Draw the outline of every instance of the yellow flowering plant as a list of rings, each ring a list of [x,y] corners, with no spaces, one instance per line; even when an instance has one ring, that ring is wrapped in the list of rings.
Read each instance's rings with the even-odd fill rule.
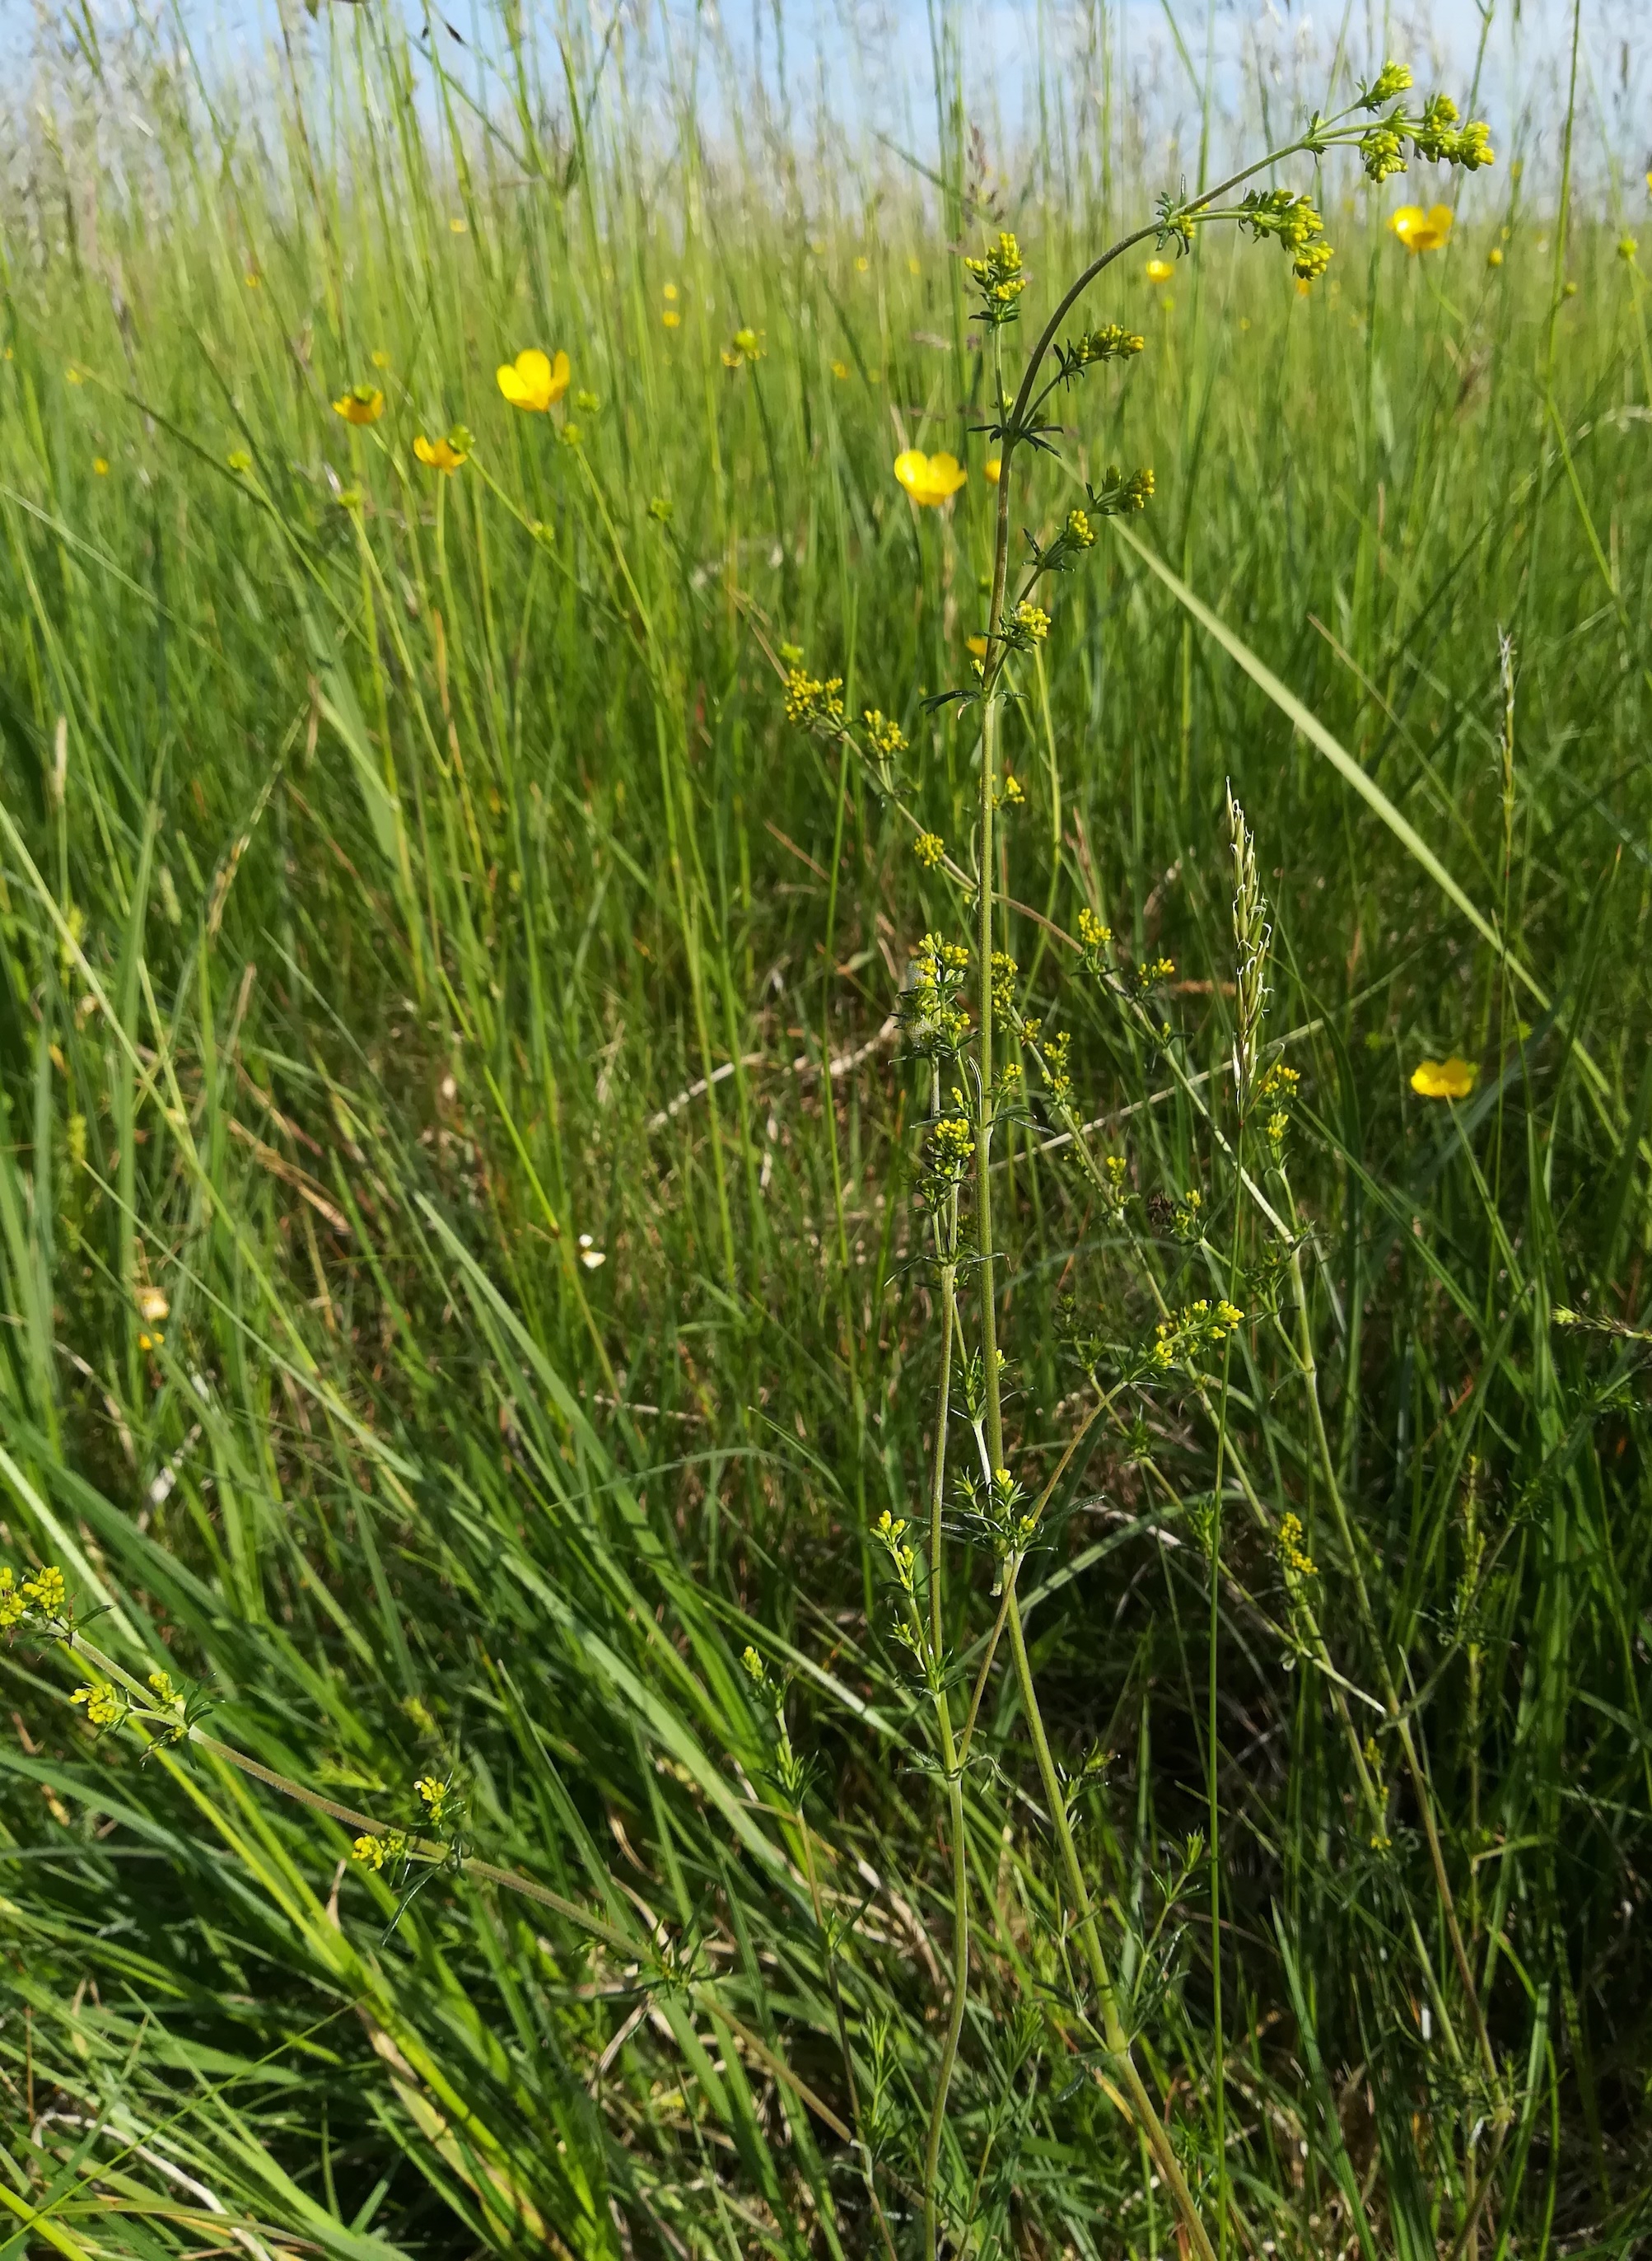
[[[567,351],[559,349],[553,357],[535,347],[521,351],[514,362],[500,365],[496,371],[497,384],[506,401],[525,413],[545,413],[564,397],[571,380],[571,363]]]
[[[1233,1222],[1225,1247],[1196,1188],[1164,1203],[1174,1241],[1197,1254],[1217,1287],[1173,1306],[1143,1263],[1160,1309],[1154,1334],[1131,1346],[1075,1339],[1095,1389],[1094,1406],[1049,1478],[1024,1492],[1006,1427],[995,1169],[1009,1124],[1028,1107],[1023,1073],[1031,1071],[1052,1128],[1118,1229],[1138,1236],[1124,1158],[1099,1152],[1078,1107],[1067,1030],[1024,1013],[1020,972],[997,932],[1009,907],[999,874],[998,822],[1021,796],[1006,790],[1002,717],[1058,623],[1049,593],[1095,549],[1100,522],[1144,510],[1155,491],[1152,470],[1113,464],[1082,484],[1083,502],[1049,534],[1028,533],[1023,566],[1011,576],[1012,528],[1026,506],[1016,471],[1044,455],[1060,460],[1069,431],[1048,413],[1054,397],[1142,355],[1145,339],[1117,320],[1074,332],[1078,306],[1113,265],[1143,249],[1148,282],[1167,283],[1203,229],[1224,224],[1281,248],[1298,288],[1311,289],[1333,256],[1311,197],[1279,179],[1293,162],[1349,150],[1378,183],[1418,160],[1475,170],[1494,161],[1486,130],[1439,95],[1410,105],[1411,72],[1391,61],[1339,111],[1199,195],[1165,195],[1153,220],[1103,248],[1056,298],[1016,370],[1007,348],[1026,310],[1030,281],[1016,235],[1000,228],[964,265],[986,351],[994,531],[985,621],[971,641],[974,679],[929,700],[973,718],[980,772],[974,835],[965,872],[846,714],[840,686],[792,669],[786,706],[792,721],[855,755],[911,832],[918,865],[957,887],[975,933],[967,982],[947,960],[948,1012],[938,1011],[940,941],[927,939],[903,999],[902,1017],[928,1089],[917,1179],[941,1339],[925,1520],[886,1530],[898,1639],[915,1662],[932,1714],[952,1870],[952,1973],[924,2150],[920,2261],[935,2261],[940,2234],[937,2187],[951,2085],[970,1990],[968,1863],[963,1786],[975,1723],[1002,1639],[1006,1637],[1056,1854],[1062,1912],[1121,2107],[1133,2123],[1172,2204],[1183,2253],[1210,2261],[1227,2239],[1225,2170],[1200,2193],[1190,2185],[1175,2132],[1138,2066],[1102,1910],[1087,1876],[1043,1720],[1017,1595],[1018,1575],[1052,1518],[1064,1472],[1095,1423],[1114,1420],[1120,1394],[1174,1389],[1227,1439],[1218,1402],[1244,1330],[1265,1319],[1282,1329],[1282,1301],[1294,1295],[1297,1325],[1285,1335],[1310,1393],[1317,1389],[1286,1159],[1296,1075],[1261,1059],[1269,932],[1247,824],[1230,800],[1236,961],[1235,1130],[1220,1132],[1208,1102],[1177,1067],[1180,1092],[1232,1172]],[[1176,969],[1164,951],[1121,961],[1096,906],[1081,906],[1076,937],[1042,922],[1131,1024],[1135,1038],[1175,1066],[1167,994]],[[944,1602],[948,1529],[966,1531],[998,1557],[999,1615],[966,1681],[949,1644]],[[1280,1523],[1244,1468],[1240,1488],[1291,1582],[1283,1640],[1330,1669],[1300,1520]],[[967,479],[957,457],[904,449],[894,476],[918,508],[941,509]],[[949,1463],[958,1393],[971,1442],[963,1470]],[[1218,1588],[1220,1515],[1209,1517],[1212,1597]],[[1332,1487],[1347,1559],[1359,1558]],[[1256,1231],[1270,1239],[1265,1258],[1246,1253]],[[1110,1360],[1118,1379],[1104,1388],[1095,1375]]]
[[[366,380],[354,384],[332,403],[334,413],[353,426],[365,427],[377,423],[384,413],[385,399],[382,390]]]

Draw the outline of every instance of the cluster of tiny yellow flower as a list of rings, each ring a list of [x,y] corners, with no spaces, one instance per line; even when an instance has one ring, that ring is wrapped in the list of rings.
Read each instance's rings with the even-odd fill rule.
[[[351,1858],[377,1872],[398,1863],[406,1856],[409,1842],[404,1832],[389,1831],[379,1834],[364,1834],[357,1836],[352,1842]]]
[[[1087,905],[1080,908],[1077,922],[1082,963],[1089,973],[1099,974],[1105,970],[1104,951],[1112,940],[1111,930],[1095,912]]]
[[[1102,1162],[1102,1190],[1110,1208],[1116,1216],[1122,1209],[1128,1196],[1128,1166],[1125,1159],[1120,1156],[1107,1156]]]
[[[1012,1017],[1015,1010],[1015,982],[1018,969],[1016,962],[1011,955],[1003,951],[995,951],[991,959],[991,982],[993,1003],[995,1012],[1005,1018]]]
[[[901,727],[877,709],[870,708],[864,711],[862,718],[869,750],[880,764],[887,767],[906,750],[908,742]]]
[[[1164,1372],[1178,1365],[1190,1367],[1200,1355],[1222,1343],[1242,1324],[1243,1312],[1225,1298],[1213,1303],[1200,1298],[1160,1323],[1148,1356],[1153,1366]]]
[[[1099,484],[1086,488],[1090,506],[1102,517],[1131,513],[1144,510],[1156,490],[1153,470],[1145,466],[1127,474],[1117,464],[1109,464]]]
[[[1153,959],[1138,963],[1136,972],[1138,984],[1144,989],[1172,978],[1175,972],[1174,960],[1162,954]]]
[[[421,1776],[415,1781],[414,1788],[424,1807],[428,1824],[434,1828],[441,1828],[451,1798],[451,1785],[433,1776]]]
[[[1014,617],[1015,625],[1027,642],[1037,645],[1043,642],[1048,636],[1052,622],[1050,615],[1036,604],[1024,599],[1016,607]]]
[[[969,1122],[960,1115],[949,1115],[936,1120],[926,1142],[926,1195],[933,1205],[937,1194],[945,1194],[962,1182],[976,1147]]]
[[[95,1682],[77,1687],[72,1691],[69,1701],[75,1705],[85,1705],[89,1723],[100,1731],[119,1726],[126,1717],[130,1707],[123,1695],[107,1683]]]
[[[1196,1188],[1189,1190],[1174,1209],[1173,1218],[1173,1231],[1177,1240],[1189,1244],[1196,1243],[1203,1235],[1203,1195]]]
[[[18,1583],[11,1566],[0,1566],[0,1630],[9,1630],[21,1624],[47,1630],[64,1625],[68,1618],[68,1591],[61,1570],[48,1564]]]
[[[966,257],[964,263],[980,293],[980,318],[988,327],[997,327],[1013,321],[1017,318],[1017,302],[1030,278],[1025,275],[1016,238],[1009,232],[1000,232],[997,242],[981,258]]]
[[[823,680],[813,678],[799,664],[789,667],[785,688],[785,711],[787,721],[800,728],[821,728],[835,732],[842,729],[844,717],[842,678],[835,678]]]
[[[1075,507],[1069,513],[1064,529],[1067,537],[1077,549],[1087,549],[1093,547],[1096,537],[1088,515],[1081,507]]]
[[[934,869],[945,860],[946,851],[945,840],[940,836],[930,831],[922,831],[915,838],[913,847],[914,856],[923,869]]]
[[[1081,337],[1065,348],[1066,361],[1074,370],[1083,369],[1102,362],[1138,355],[1145,348],[1145,338],[1116,322],[1103,327]]]
[[[900,1015],[911,1051],[923,1056],[937,1058],[955,1056],[966,1038],[969,1023],[960,995],[969,955],[963,947],[931,933],[924,936],[914,954],[911,977],[900,999]]]
[[[1239,224],[1259,240],[1269,235],[1279,240],[1291,259],[1293,272],[1299,280],[1311,282],[1325,273],[1332,255],[1332,248],[1323,240],[1324,221],[1308,196],[1281,189],[1249,191],[1242,201],[1239,213]]]
[[[1063,1030],[1042,1041],[1039,1048],[1045,1086],[1051,1098],[1058,1107],[1064,1107],[1070,1102],[1074,1089],[1068,1063],[1071,1044],[1071,1030]]]
[[[1006,772],[995,796],[995,808],[1009,807],[1015,808],[1024,806],[1026,800],[1025,791],[1018,778],[1013,772]]]
[[[1295,1511],[1289,1511],[1282,1518],[1277,1535],[1277,1549],[1289,1578],[1311,1578],[1318,1576],[1318,1567],[1303,1548],[1303,1525]]]
[[[915,1552],[904,1537],[909,1525],[904,1518],[894,1518],[886,1509],[873,1527],[873,1535],[885,1548],[900,1583],[909,1595],[914,1591]]]
[[[1270,1109],[1264,1126],[1266,1134],[1275,1152],[1281,1149],[1289,1124],[1289,1109],[1300,1081],[1299,1072],[1278,1061],[1271,1064],[1256,1083],[1254,1098]]]

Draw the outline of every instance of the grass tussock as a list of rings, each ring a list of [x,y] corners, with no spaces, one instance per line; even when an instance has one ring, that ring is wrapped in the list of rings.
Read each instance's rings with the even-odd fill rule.
[[[1578,193],[1574,109],[1541,121],[1562,164],[1366,183],[1348,156],[1296,162],[1337,250],[1300,293],[1275,246],[1202,230],[1121,258],[1081,310],[1142,343],[1053,397],[1053,453],[1019,448],[1010,533],[1075,553],[1012,618],[985,427],[1065,284],[1164,190],[1117,84],[1049,104],[1029,163],[994,173],[966,126],[942,25],[937,169],[819,161],[758,109],[713,135],[681,79],[665,131],[629,96],[625,46],[496,26],[478,69],[363,8],[297,27],[241,107],[181,56],[80,39],[7,186],[0,255],[0,1515],[5,1733],[0,1741],[0,2250],[86,2255],[917,2255],[927,2237],[970,2255],[1523,2257],[1634,2252],[1652,2214],[1645,1868],[1652,1845],[1652,1494],[1645,1462],[1652,357],[1634,226]],[[994,334],[958,248],[989,261],[1002,227],[1025,257],[1016,330]],[[1149,466],[1150,506],[1106,514]]]

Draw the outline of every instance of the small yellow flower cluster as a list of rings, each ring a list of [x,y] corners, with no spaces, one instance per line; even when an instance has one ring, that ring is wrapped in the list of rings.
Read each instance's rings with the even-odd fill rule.
[[[1300,1080],[1298,1072],[1278,1060],[1271,1064],[1258,1080],[1253,1094],[1254,1100],[1271,1108],[1264,1127],[1269,1142],[1277,1150],[1282,1145],[1289,1124],[1289,1107],[1294,1100]]]
[[[1080,942],[1087,953],[1097,953],[1112,940],[1111,929],[1086,904],[1080,908],[1077,923]]]
[[[965,949],[932,933],[925,935],[914,954],[912,977],[900,997],[900,1013],[910,1047],[920,1056],[942,1057],[955,1054],[966,1038],[969,1021],[959,995],[969,956]]]
[[[927,830],[918,834],[914,842],[914,854],[920,865],[926,869],[932,869],[943,863],[946,852],[945,840],[938,835]]]
[[[759,1687],[765,1686],[767,1678],[766,1670],[763,1658],[754,1647],[749,1644],[743,1650],[741,1661],[743,1668],[753,1682]]]
[[[1289,1577],[1311,1578],[1318,1576],[1317,1565],[1302,1547],[1303,1526],[1299,1518],[1291,1511],[1282,1518],[1277,1536],[1278,1551]]]
[[[1128,475],[1117,463],[1108,465],[1099,485],[1087,489],[1091,508],[1103,517],[1131,513],[1143,510],[1155,492],[1155,478],[1151,468],[1143,467]]]
[[[1123,1207],[1127,1193],[1128,1165],[1123,1156],[1107,1156],[1102,1165],[1104,1193],[1115,1213]]]
[[[450,1785],[433,1776],[421,1776],[415,1781],[414,1788],[426,1810],[426,1816],[431,1827],[438,1828],[442,1826],[450,1795]]]
[[[1204,1298],[1189,1303],[1171,1317],[1160,1322],[1149,1355],[1153,1365],[1163,1372],[1178,1364],[1189,1366],[1199,1354],[1225,1340],[1242,1324],[1243,1313],[1229,1301],[1218,1300],[1213,1306]]]
[[[901,1584],[909,1592],[912,1589],[916,1557],[912,1547],[903,1540],[908,1525],[905,1518],[894,1518],[886,1509],[873,1527],[873,1535],[886,1548]]]
[[[1041,1046],[1041,1062],[1046,1090],[1058,1106],[1064,1106],[1071,1100],[1074,1086],[1068,1065],[1071,1043],[1071,1030],[1063,1030],[1044,1041]]]
[[[787,721],[798,727],[819,726],[835,731],[842,728],[844,715],[842,678],[820,679],[810,677],[800,665],[793,665],[787,672],[785,693],[785,711]]]
[[[119,1726],[126,1716],[128,1707],[125,1699],[113,1687],[100,1682],[79,1686],[73,1690],[69,1700],[75,1705],[85,1705],[89,1722],[99,1731]]]
[[[1017,300],[1028,284],[1016,235],[1001,230],[996,245],[980,258],[966,257],[964,263],[981,295],[980,319],[990,327],[999,327],[1017,319]]]
[[[61,1620],[66,1616],[68,1604],[67,1587],[61,1569],[49,1564],[25,1579],[19,1587],[10,1566],[0,1566],[0,1629],[8,1629],[32,1617],[48,1621]]]
[[[1016,625],[1024,632],[1033,644],[1040,643],[1047,638],[1051,626],[1051,615],[1030,600],[1024,599],[1016,607],[1015,616]]]
[[[930,1134],[925,1152],[929,1176],[935,1188],[946,1189],[961,1183],[976,1148],[969,1123],[960,1116],[945,1116],[936,1122]]]
[[[1121,324],[1113,322],[1085,335],[1067,348],[1067,358],[1070,366],[1081,368],[1113,359],[1126,358],[1141,354],[1146,347],[1143,335],[1129,331]],[[1163,279],[1167,280],[1171,270],[1167,265]],[[1155,265],[1165,266],[1165,262],[1154,262]]]
[[[359,1834],[352,1842],[351,1858],[377,1872],[383,1870],[387,1865],[393,1866],[406,1855],[407,1841],[404,1833],[396,1830],[384,1833]]]
[[[1011,772],[1005,772],[1001,787],[995,796],[995,806],[1017,808],[1025,805],[1026,793],[1018,778]]]
[[[1161,955],[1153,959],[1139,963],[1137,969],[1138,980],[1143,988],[1172,978],[1175,972],[1174,960],[1167,956]]]
[[[1178,1240],[1187,1243],[1196,1243],[1203,1234],[1203,1196],[1197,1188],[1188,1190],[1181,1203],[1175,1207],[1173,1217],[1173,1232]]]
[[[1015,982],[1018,969],[1016,962],[1009,953],[1000,951],[993,952],[991,959],[991,993],[995,1012],[1007,1018],[1013,1015],[1015,1005]]]
[[[875,708],[863,711],[862,720],[870,750],[873,756],[885,764],[892,763],[906,750],[908,742],[900,726]]]
[[[763,357],[763,346],[760,334],[749,327],[743,327],[734,333],[729,346],[722,350],[722,358],[724,367],[731,370],[738,370],[748,363],[755,363]]]
[[[1086,513],[1081,508],[1074,508],[1069,514],[1064,529],[1068,541],[1080,549],[1086,549],[1094,545],[1095,539],[1095,531]]]

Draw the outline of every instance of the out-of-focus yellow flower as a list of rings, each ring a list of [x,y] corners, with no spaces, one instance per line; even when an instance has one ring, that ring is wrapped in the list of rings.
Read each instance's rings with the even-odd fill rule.
[[[729,346],[722,350],[722,357],[724,367],[735,370],[748,362],[755,362],[763,357],[762,334],[749,327],[743,327],[735,333]]]
[[[380,370],[387,370],[390,365],[390,356],[387,351],[381,348],[374,351],[370,356],[372,366]]]
[[[1146,262],[1145,270],[1147,280],[1153,284],[1160,284],[1169,282],[1174,276],[1174,269],[1173,262],[1154,255]]]
[[[943,451],[931,456],[916,449],[907,449],[895,458],[894,474],[915,503],[926,507],[938,507],[947,503],[966,481],[967,472],[950,452]]]
[[[972,635],[966,639],[966,648],[972,657],[979,660],[984,660],[988,650],[988,639],[982,635]]]
[[[1469,1095],[1477,1080],[1477,1066],[1454,1053],[1443,1061],[1426,1059],[1419,1062],[1410,1079],[1412,1090],[1420,1096],[1431,1099],[1460,1100]]]
[[[855,262],[856,271],[863,274],[869,271],[871,263],[870,259],[864,255],[858,256]]]
[[[450,219],[449,223],[450,233],[456,235],[460,235],[468,232],[467,223],[463,217],[455,216]]]
[[[909,270],[910,275],[915,277],[920,276],[923,272],[923,266],[921,261],[914,255],[909,258]]]
[[[499,389],[510,404],[526,412],[544,413],[564,394],[570,381],[571,367],[567,352],[559,350],[553,359],[536,348],[521,351],[514,363],[500,365],[496,372]]]
[[[413,442],[413,453],[420,463],[441,472],[452,474],[467,460],[468,450],[456,446],[450,437],[440,437],[433,441],[421,434],[416,436]]]
[[[679,296],[679,286],[673,283],[667,283],[663,287],[663,297],[669,303],[676,301]]]
[[[67,382],[73,386],[83,386],[86,381],[85,372],[76,365],[71,364],[66,371]]]
[[[984,476],[989,483],[995,486],[999,482],[1002,470],[1002,457],[997,455],[988,457],[983,466]]]
[[[851,374],[850,365],[841,360],[834,360],[830,365],[831,373],[835,378],[840,381],[847,380]]]
[[[1438,204],[1426,212],[1420,206],[1410,205],[1397,208],[1386,225],[1412,255],[1442,248],[1450,238],[1454,219],[1450,208]]]
[[[245,273],[244,279],[246,286],[249,289],[258,289],[261,284],[261,276],[255,269],[248,269]]]
[[[353,386],[332,403],[334,413],[353,425],[359,427],[370,426],[377,421],[384,413],[384,397],[381,390],[365,381]]]
[[[669,330],[674,330],[681,327],[682,315],[673,307],[666,307],[661,313],[662,325]]]
[[[169,1302],[164,1292],[156,1287],[146,1285],[137,1288],[136,1298],[138,1310],[144,1321],[152,1324],[163,1321],[169,1316]]]
[[[1499,246],[1492,246],[1487,255],[1487,265],[1493,269],[1500,267],[1504,262],[1504,252]]]
[[[249,452],[244,449],[237,449],[231,452],[226,458],[227,466],[233,473],[246,473],[251,470],[253,459]]]
[[[107,460],[100,456],[94,458],[92,467],[95,474],[99,477],[105,477],[109,474],[110,466]]]

